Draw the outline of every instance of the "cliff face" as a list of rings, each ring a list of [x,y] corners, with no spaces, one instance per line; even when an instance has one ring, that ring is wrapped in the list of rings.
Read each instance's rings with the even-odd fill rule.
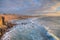
[[[0,39],[1,37],[7,30],[7,29],[12,27],[14,25],[11,23],[9,23],[5,21],[9,21],[9,17],[10,19],[14,18],[10,16],[10,17],[6,15],[0,15]]]
[[[0,16],[0,33],[3,29],[4,31],[7,27],[4,20],[5,20],[4,17]]]
[[[0,16],[0,25],[4,25],[4,17]]]

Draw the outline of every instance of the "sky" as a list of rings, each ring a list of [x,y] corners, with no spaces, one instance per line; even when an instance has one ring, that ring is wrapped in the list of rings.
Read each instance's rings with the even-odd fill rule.
[[[60,11],[60,0],[0,0],[0,13],[5,13],[18,14],[28,15],[37,14],[42,14],[48,12],[53,12]]]

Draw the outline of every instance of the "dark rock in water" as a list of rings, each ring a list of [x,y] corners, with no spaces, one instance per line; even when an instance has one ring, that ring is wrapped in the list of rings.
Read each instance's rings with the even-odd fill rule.
[[[32,21],[26,20],[19,20],[17,21],[13,21],[18,24],[20,24],[15,26],[10,30],[10,31],[4,34],[1,40],[55,40],[50,34],[50,37],[47,31],[44,27],[37,24],[30,22]],[[48,35],[47,36],[47,34],[48,34]]]

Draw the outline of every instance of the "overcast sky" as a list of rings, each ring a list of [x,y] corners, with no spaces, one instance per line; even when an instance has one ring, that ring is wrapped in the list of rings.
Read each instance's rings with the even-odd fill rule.
[[[60,0],[0,0],[0,13],[9,13],[13,14],[11,13],[24,14],[29,14],[27,15],[36,14],[41,14],[45,12],[43,11],[48,11],[48,12],[53,10],[54,11],[58,11],[56,10],[60,11]]]

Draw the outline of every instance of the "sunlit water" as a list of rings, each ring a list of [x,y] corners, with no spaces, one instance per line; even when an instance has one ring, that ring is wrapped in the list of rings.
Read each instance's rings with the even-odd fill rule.
[[[48,35],[48,31],[41,25],[36,24],[38,23],[33,22],[29,19],[25,19],[27,20],[15,20],[11,22],[19,24],[17,25],[12,28],[11,29],[10,31],[5,33],[2,38],[1,40],[55,40],[49,33]]]

